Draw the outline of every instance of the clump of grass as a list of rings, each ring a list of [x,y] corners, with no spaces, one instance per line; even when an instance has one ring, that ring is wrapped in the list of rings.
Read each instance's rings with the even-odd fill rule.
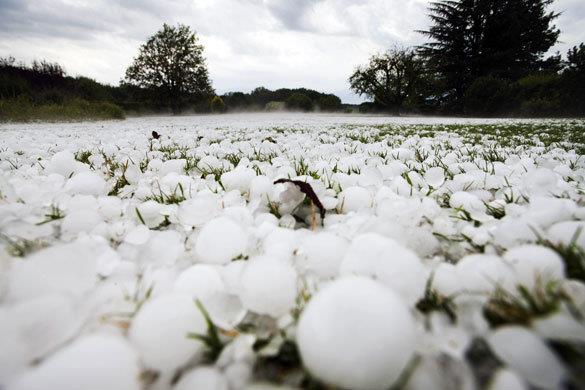
[[[89,160],[92,154],[92,152],[88,150],[81,150],[77,152],[76,152],[74,156],[76,160],[82,163],[89,165],[91,165],[91,162]]]
[[[575,279],[585,282],[585,249],[578,244],[578,239],[583,232],[583,228],[578,228],[574,234],[571,240],[568,244],[558,243],[551,242],[551,241],[542,237],[537,231],[533,230],[539,244],[550,248],[560,255],[565,264],[566,273],[568,278]]]
[[[63,219],[65,216],[64,212],[55,205],[51,205],[50,208],[49,212],[45,215],[45,220],[41,221],[42,222],[37,223],[37,225],[41,225],[52,222],[53,221]]]
[[[117,196],[120,190],[125,186],[130,184],[127,179],[125,175],[128,168],[128,162],[126,162],[121,173],[118,177],[114,186],[110,191],[107,196]]]
[[[206,347],[205,357],[208,362],[215,362],[220,355],[225,345],[219,335],[220,333],[218,327],[214,324],[209,315],[209,314],[201,302],[198,298],[195,303],[205,320],[207,327],[206,334],[193,333],[189,333],[187,337],[194,340],[202,342]]]
[[[40,240],[30,240],[22,238],[12,238],[7,236],[3,234],[0,234],[0,240],[4,241],[6,245],[5,249],[8,254],[15,257],[25,257],[31,253],[43,248],[47,246],[47,244]]]
[[[485,305],[483,309],[484,316],[492,327],[511,324],[522,325],[529,325],[533,319],[543,317],[551,314],[559,310],[561,305],[565,304],[575,316],[580,316],[571,299],[563,290],[556,281],[551,281],[544,283],[539,278],[535,284],[535,288],[531,290],[526,287],[521,285],[517,286],[517,294],[514,294],[500,287],[497,288],[493,295]]]
[[[418,301],[415,307],[421,312],[425,314],[429,314],[434,311],[442,312],[447,315],[451,322],[454,323],[457,321],[456,307],[454,301],[454,297],[450,296],[445,296],[436,291],[432,286],[434,275],[427,280],[424,296]]]
[[[186,200],[186,198],[182,184],[178,183],[172,193],[168,194],[165,193],[160,186],[160,183],[158,188],[159,190],[158,194],[154,194],[154,192],[152,196],[146,198],[145,200],[153,200],[159,203],[164,204],[178,204]]]
[[[486,206],[486,212],[487,214],[492,216],[497,219],[502,219],[506,214],[505,209],[502,207],[496,207],[484,202]]]

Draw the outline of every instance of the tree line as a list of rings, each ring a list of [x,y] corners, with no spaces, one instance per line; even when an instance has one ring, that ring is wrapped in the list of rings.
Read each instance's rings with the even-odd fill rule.
[[[464,115],[580,116],[585,115],[585,47],[583,43],[570,49],[564,58],[558,53],[545,57],[551,47],[558,42],[560,31],[553,23],[559,14],[547,10],[554,0],[447,0],[432,2],[429,11],[432,24],[428,30],[420,31],[429,41],[419,47],[393,48],[384,53],[372,56],[367,64],[356,69],[348,80],[353,91],[372,100],[370,110]]]

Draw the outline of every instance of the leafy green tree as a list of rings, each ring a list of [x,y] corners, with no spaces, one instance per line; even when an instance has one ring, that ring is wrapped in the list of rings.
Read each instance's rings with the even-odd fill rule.
[[[197,35],[187,26],[181,24],[174,26],[163,24],[162,29],[157,32],[144,44],[140,47],[139,53],[130,67],[126,71],[125,82],[153,91],[176,112],[188,101],[196,100],[200,101],[213,95],[213,91],[203,53],[204,48],[199,42]]]
[[[286,100],[285,103],[285,107],[290,110],[312,111],[313,107],[313,103],[311,99],[306,95],[302,93],[292,93]]]
[[[568,51],[567,56],[567,67],[568,71],[576,72],[580,73],[585,74],[585,44],[581,43],[579,46],[575,46]]]
[[[477,78],[488,76],[512,80],[516,80],[531,72],[554,66],[556,57],[547,61],[543,60],[544,54],[557,42],[559,30],[552,24],[559,14],[546,10],[554,0],[444,0],[431,3],[430,17],[433,24],[428,31],[421,31],[432,40],[420,48],[421,54],[425,57],[435,73],[443,82],[445,90],[440,92],[455,105],[461,101],[467,87]]]
[[[376,103],[383,106],[397,114],[407,98],[415,93],[423,78],[424,72],[424,63],[413,50],[396,48],[382,54],[372,56],[367,64],[356,69],[349,79],[351,90],[360,95],[365,95]]]
[[[319,108],[323,111],[334,111],[338,110],[341,106],[341,99],[338,97],[334,95],[330,94],[331,95],[326,95],[319,98],[319,103],[318,101]]]
[[[585,116],[585,44],[581,44],[570,49],[567,54],[567,58],[566,67],[561,76],[561,93],[562,105],[568,114],[578,116]]]

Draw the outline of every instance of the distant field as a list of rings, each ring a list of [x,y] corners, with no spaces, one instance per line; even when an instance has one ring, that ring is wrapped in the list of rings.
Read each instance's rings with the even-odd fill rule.
[[[355,370],[364,374],[371,388],[421,386],[427,383],[477,383],[484,386],[497,379],[544,388],[583,387],[585,286],[585,120],[525,120],[281,114],[238,114],[226,115],[131,118],[126,120],[74,123],[0,124],[0,310],[3,314],[0,359],[0,385],[13,382],[19,372],[16,389],[25,389],[51,375],[60,375],[100,345],[100,362],[116,356],[114,369],[134,387],[171,379],[187,368],[199,367],[198,377],[182,378],[177,387],[229,378],[238,389],[264,382],[311,389],[329,389],[337,378]],[[531,365],[518,357],[531,354]]]
[[[92,120],[123,119],[125,115],[122,109],[112,103],[102,102],[88,102],[80,99],[76,99],[57,104],[35,104],[31,103],[26,100],[0,100],[0,123],[5,122],[33,122],[37,121],[52,122],[83,121]]]

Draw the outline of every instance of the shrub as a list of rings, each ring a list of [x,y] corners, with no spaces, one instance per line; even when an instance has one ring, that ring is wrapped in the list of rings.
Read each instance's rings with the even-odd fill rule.
[[[522,102],[520,107],[520,111],[523,115],[533,117],[542,117],[553,116],[557,115],[561,110],[561,104],[559,100],[554,98],[549,98],[535,97],[528,100]]]
[[[210,108],[212,112],[217,113],[221,113],[225,111],[226,107],[224,102],[221,97],[217,96],[213,97],[210,104]]]
[[[270,112],[279,111],[283,111],[285,108],[285,103],[283,102],[275,101],[271,101],[266,104],[265,109],[267,111],[272,111]]]
[[[487,76],[478,78],[472,82],[465,92],[464,101],[465,111],[469,113],[483,115],[492,115],[502,113],[512,112],[515,106],[513,97],[514,93],[510,82],[504,79],[491,76]]]

